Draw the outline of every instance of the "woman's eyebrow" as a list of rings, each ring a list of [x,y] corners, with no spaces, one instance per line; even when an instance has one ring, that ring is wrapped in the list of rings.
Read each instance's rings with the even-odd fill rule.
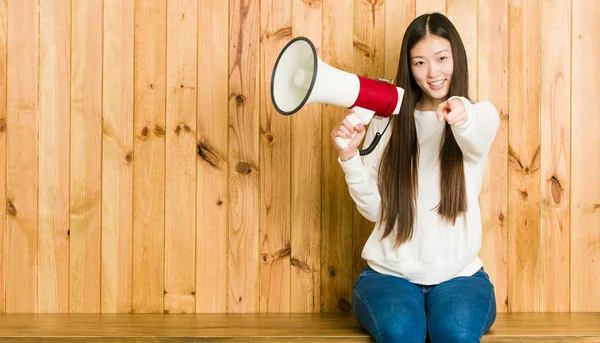
[[[435,55],[438,55],[444,52],[449,52],[449,50],[448,49],[444,49],[442,50],[441,50],[435,53]],[[411,60],[417,58],[424,58],[423,56],[417,55],[418,56],[413,56],[412,55]]]

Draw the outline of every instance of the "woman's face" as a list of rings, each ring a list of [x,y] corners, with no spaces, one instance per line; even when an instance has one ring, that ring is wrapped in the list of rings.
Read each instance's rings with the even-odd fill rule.
[[[453,62],[451,46],[450,42],[444,38],[429,34],[419,42],[410,50],[410,55],[411,71],[416,82],[423,91],[423,100],[437,104],[446,99],[449,92],[453,69]]]

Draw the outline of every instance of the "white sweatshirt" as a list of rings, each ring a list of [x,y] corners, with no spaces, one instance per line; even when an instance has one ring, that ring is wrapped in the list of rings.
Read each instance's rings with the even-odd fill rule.
[[[434,111],[415,111],[414,115],[420,152],[418,170],[418,188],[415,225],[412,239],[399,247],[395,247],[396,231],[382,239],[384,228],[380,226],[381,208],[381,200],[378,185],[378,167],[391,133],[391,125],[383,136],[378,146],[370,155],[362,156],[356,155],[345,162],[338,160],[343,169],[350,193],[360,213],[370,221],[375,222],[375,226],[362,251],[362,258],[376,271],[401,277],[415,284],[434,285],[458,276],[467,276],[473,274],[484,265],[478,256],[481,247],[482,227],[478,197],[480,193],[483,173],[489,150],[499,125],[499,116],[494,106],[489,101],[472,104],[466,99],[461,97],[468,115],[468,121],[460,127],[452,127],[452,132],[463,153],[467,198],[467,212],[457,218],[455,225],[443,220],[434,208],[440,203],[440,171],[439,152],[445,121],[438,121]],[[364,145],[369,145],[376,132],[382,132],[388,120],[374,118],[368,127]]]

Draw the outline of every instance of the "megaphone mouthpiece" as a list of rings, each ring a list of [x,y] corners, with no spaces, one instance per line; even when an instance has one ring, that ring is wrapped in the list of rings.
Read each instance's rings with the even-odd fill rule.
[[[311,85],[313,73],[312,72],[308,72],[303,69],[299,69],[294,76],[294,83],[296,86],[306,90],[309,90]]]

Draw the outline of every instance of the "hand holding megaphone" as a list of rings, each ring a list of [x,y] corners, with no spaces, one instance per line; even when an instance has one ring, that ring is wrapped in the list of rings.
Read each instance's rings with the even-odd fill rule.
[[[325,103],[355,109],[354,113],[349,114],[346,118],[354,126],[359,124],[368,125],[374,115],[385,117],[399,113],[404,90],[387,82],[366,78],[334,68],[325,63],[317,57],[316,50],[311,41],[304,37],[297,37],[290,41],[283,49],[278,57],[273,70],[271,82],[271,98],[276,110],[282,114],[289,115],[296,113],[306,104],[313,103]],[[345,150],[351,139],[339,137],[335,140],[340,150]]]
[[[353,125],[348,118],[354,115],[356,110],[355,109],[351,109],[346,112],[346,118],[332,130],[330,135],[339,151],[341,160],[345,161],[356,154],[359,146],[366,134],[366,127],[361,123]]]
[[[374,112],[363,108],[354,108],[346,111],[346,116],[340,125],[333,129],[332,136],[337,147],[341,152],[347,149],[351,143],[356,138],[356,144],[352,147],[356,149],[364,137],[364,125],[368,124],[373,116]],[[360,137],[355,137],[358,133]],[[362,126],[362,130],[358,128]]]

